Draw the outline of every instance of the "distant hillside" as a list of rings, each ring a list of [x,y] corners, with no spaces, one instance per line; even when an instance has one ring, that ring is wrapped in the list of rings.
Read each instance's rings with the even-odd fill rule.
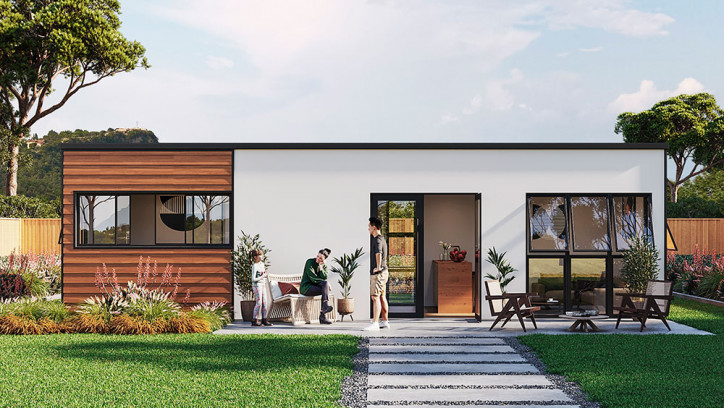
[[[81,130],[56,132],[51,131],[41,139],[28,140],[21,148],[21,154],[26,153],[30,159],[29,165],[21,167],[18,173],[18,194],[43,198],[49,200],[61,199],[61,158],[60,143],[158,143],[158,139],[151,130],[134,128],[129,129],[121,128],[101,131],[91,131]]]

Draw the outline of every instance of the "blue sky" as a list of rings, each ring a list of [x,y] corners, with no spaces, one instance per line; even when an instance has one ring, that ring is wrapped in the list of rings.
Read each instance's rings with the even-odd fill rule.
[[[156,1],[123,0],[122,33],[144,45],[152,68],[120,74],[78,93],[62,109],[40,121],[31,131],[42,136],[49,130],[98,129],[139,126],[153,130],[162,142],[367,142],[617,142],[622,139],[612,131],[619,112],[645,110],[657,101],[677,94],[707,91],[724,100],[721,45],[724,1],[636,1],[612,0],[582,1],[356,1],[244,1],[190,0]]]

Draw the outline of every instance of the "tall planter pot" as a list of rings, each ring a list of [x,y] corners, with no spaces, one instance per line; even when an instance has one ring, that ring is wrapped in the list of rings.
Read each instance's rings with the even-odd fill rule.
[[[250,322],[253,320],[253,312],[256,301],[252,300],[241,300],[240,303],[241,313],[243,321]]]
[[[337,301],[337,313],[341,315],[343,321],[344,315],[352,315],[354,312],[354,298],[338,298]]]

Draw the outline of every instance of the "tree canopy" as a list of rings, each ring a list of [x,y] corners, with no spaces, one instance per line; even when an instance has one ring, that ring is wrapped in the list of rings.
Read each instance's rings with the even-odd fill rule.
[[[625,143],[668,143],[669,147],[668,153],[677,168],[674,180],[668,180],[671,201],[677,201],[679,187],[685,182],[706,171],[724,164],[724,111],[717,104],[713,95],[706,93],[700,93],[693,95],[681,95],[658,102],[650,109],[637,113],[627,112],[619,115],[615,128],[615,132],[622,135]]]
[[[20,167],[18,174],[19,183],[18,194],[42,198],[48,200],[59,200],[61,195],[61,156],[60,143],[158,143],[158,139],[152,131],[144,129],[111,129],[99,131],[78,130],[74,131],[50,132],[38,141],[34,140],[22,144],[20,148],[21,156],[27,157],[27,164]],[[4,172],[0,170],[0,176]]]
[[[145,49],[140,43],[127,40],[120,32],[120,2],[115,0],[0,0],[0,134],[3,150],[0,158],[6,171],[6,194],[14,196],[17,192],[17,175],[20,142],[29,134],[29,129],[41,119],[59,109],[80,90],[118,73],[131,71],[137,67],[149,67],[145,56]],[[56,91],[56,86],[59,90],[52,101],[46,99]]]

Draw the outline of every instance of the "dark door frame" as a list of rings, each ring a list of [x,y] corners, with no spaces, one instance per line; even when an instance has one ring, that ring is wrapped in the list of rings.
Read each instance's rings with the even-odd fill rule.
[[[473,196],[476,202],[474,221],[476,225],[475,239],[476,251],[482,251],[482,193],[463,192],[455,193],[438,193],[432,192],[418,193],[370,193],[370,216],[377,216],[377,201],[383,200],[396,201],[414,201],[418,202],[416,217],[417,246],[416,250],[418,255],[417,260],[424,260],[424,197],[430,195],[458,195]],[[416,313],[391,313],[389,317],[404,318],[424,318],[424,266],[422,262],[416,262],[416,300],[415,305]],[[481,321],[483,307],[481,289],[482,277],[481,260],[482,254],[474,259],[475,271],[474,269],[475,278],[473,282],[473,312],[477,321]],[[370,303],[370,316],[372,313],[372,308]]]

